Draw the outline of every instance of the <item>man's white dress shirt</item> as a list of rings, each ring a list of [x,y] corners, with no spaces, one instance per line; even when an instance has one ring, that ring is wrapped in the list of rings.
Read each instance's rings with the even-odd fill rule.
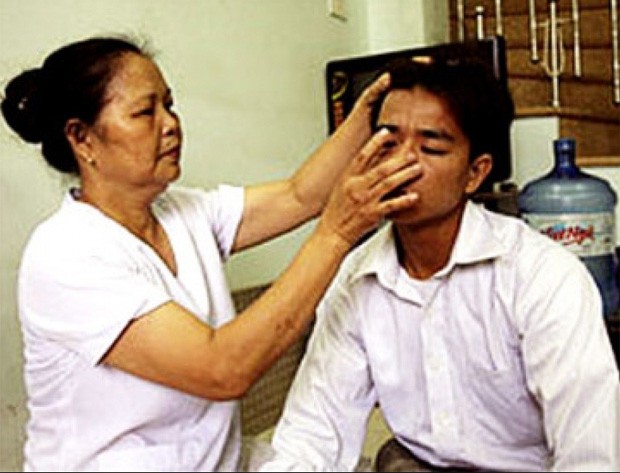
[[[552,240],[535,232],[519,219],[493,213],[468,202],[459,233],[448,264],[427,281],[411,279],[398,262],[392,227],[389,223],[348,257],[320,306],[310,345],[293,385],[272,442],[277,456],[262,468],[269,471],[351,471],[358,461],[370,412],[377,403],[396,438],[419,458],[438,466],[520,471],[548,470],[581,471],[611,471],[619,469],[620,379],[602,316],[601,299],[591,275],[577,257]]]

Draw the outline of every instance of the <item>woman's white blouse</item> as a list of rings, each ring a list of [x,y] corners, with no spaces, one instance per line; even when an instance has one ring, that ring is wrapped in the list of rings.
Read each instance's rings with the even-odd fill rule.
[[[74,200],[69,192],[58,211],[37,227],[27,243],[19,273],[19,309],[24,341],[25,379],[30,417],[26,427],[25,470],[134,471],[162,470],[169,471],[234,470],[238,463],[240,434],[237,403],[233,402],[210,402],[100,364],[101,359],[130,321],[169,301],[176,301],[215,328],[231,319],[235,313],[222,265],[230,252],[243,210],[243,188],[222,186],[210,192],[172,187],[153,204],[153,210],[165,229],[174,251],[177,267],[176,277],[152,249],[120,225],[90,205]]]

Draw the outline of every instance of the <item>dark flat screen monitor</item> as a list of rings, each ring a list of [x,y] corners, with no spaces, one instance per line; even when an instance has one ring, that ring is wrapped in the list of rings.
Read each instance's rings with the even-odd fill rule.
[[[356,99],[364,89],[377,75],[387,62],[398,57],[408,57],[413,59],[423,57],[435,57],[444,59],[459,58],[474,58],[487,63],[492,69],[497,79],[507,85],[507,74],[505,41],[503,37],[498,36],[472,41],[448,43],[371,55],[341,59],[335,59],[328,62],[326,68],[326,81],[329,127],[330,134],[336,129],[350,111]],[[481,191],[491,191],[493,184],[508,180],[511,175],[511,162],[510,137],[508,133],[504,141],[503,151],[494,157],[494,165],[491,173],[481,187]]]

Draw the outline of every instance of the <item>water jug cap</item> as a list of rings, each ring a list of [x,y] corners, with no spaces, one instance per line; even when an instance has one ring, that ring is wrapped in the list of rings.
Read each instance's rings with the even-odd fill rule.
[[[560,153],[569,152],[575,152],[575,138],[559,138],[554,141],[554,146],[555,152],[562,152]]]

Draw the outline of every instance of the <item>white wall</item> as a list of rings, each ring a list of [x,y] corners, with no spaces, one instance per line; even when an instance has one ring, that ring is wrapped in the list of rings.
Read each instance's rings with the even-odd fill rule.
[[[374,53],[403,49],[448,41],[448,23],[449,13],[447,0],[368,0],[368,51]]]

